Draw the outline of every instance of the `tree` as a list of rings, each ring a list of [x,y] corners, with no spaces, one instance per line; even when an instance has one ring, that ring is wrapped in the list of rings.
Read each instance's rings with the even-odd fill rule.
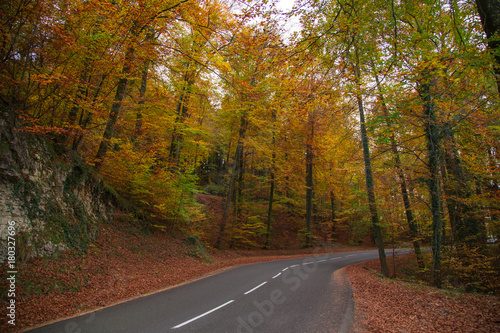
[[[357,92],[356,90],[356,98],[358,106],[360,123],[360,128],[365,169],[366,186],[367,190],[369,206],[372,220],[373,233],[377,244],[381,266],[381,271],[384,276],[388,276],[388,271],[382,235],[375,196],[374,183],[370,153],[369,142],[366,125],[364,106],[360,90],[361,90],[361,76],[358,51],[357,46],[355,46],[355,61],[354,68]]]
[[[99,169],[108,150],[111,138],[114,136],[115,126],[120,113],[123,107],[123,103],[126,95],[130,77],[136,56],[138,44],[140,44],[140,38],[143,33],[146,40],[150,39],[149,25],[158,18],[165,18],[164,14],[175,9],[188,0],[182,0],[172,5],[167,3],[163,9],[157,10],[156,5],[146,6],[142,3],[138,4],[137,8],[134,6],[128,7],[129,11],[128,14],[136,18],[131,21],[131,25],[129,31],[131,38],[126,40],[126,50],[124,56],[122,71],[116,87],[116,91],[107,122],[103,133],[103,137],[95,156],[95,168]],[[138,14],[141,16],[136,16]]]
[[[500,95],[500,3],[495,0],[476,0],[477,10],[479,14],[483,28],[487,38],[488,47],[494,58],[496,63],[493,68],[496,78],[498,92]]]
[[[389,139],[390,143],[390,149],[393,155],[394,161],[394,167],[398,176],[400,184],[401,194],[402,197],[411,238],[414,246],[415,253],[419,267],[423,269],[425,266],[419,240],[418,239],[418,231],[413,211],[411,206],[406,177],[402,167],[401,157],[398,148],[398,144],[395,137],[394,130],[390,114],[382,91],[381,84],[378,74],[375,68],[375,79],[378,92],[378,96],[381,106],[387,127],[389,131],[390,135]]]

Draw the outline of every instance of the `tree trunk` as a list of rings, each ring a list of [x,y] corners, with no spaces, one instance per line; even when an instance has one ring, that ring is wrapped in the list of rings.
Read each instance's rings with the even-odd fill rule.
[[[444,159],[448,176],[444,187],[447,198],[448,208],[453,233],[453,237],[459,250],[465,247],[471,248],[476,247],[483,248],[486,240],[485,229],[485,222],[480,208],[471,200],[474,193],[467,182],[470,180],[466,170],[463,167],[457,151],[453,137],[453,131],[450,124],[445,124],[444,143],[445,141]]]
[[[239,137],[235,153],[233,160],[233,165],[226,200],[225,207],[219,231],[219,234],[215,246],[216,249],[221,249],[222,242],[224,235],[227,223],[227,219],[229,214],[233,193],[234,188],[234,184],[236,179],[240,157],[243,153],[243,142],[244,140],[248,122],[247,119],[247,113],[246,110],[242,116],[240,128],[239,133]]]
[[[306,222],[305,247],[312,247],[311,231],[311,227],[313,204],[313,171],[314,153],[313,149],[314,131],[314,125],[315,119],[310,113],[309,118],[309,130],[310,130],[306,146]]]
[[[136,114],[136,123],[134,137],[135,144],[138,145],[138,139],[142,134],[142,128],[143,122],[142,111],[145,100],[145,96],[147,87],[148,75],[150,64],[150,59],[145,59],[141,75],[141,84],[139,90],[139,97],[138,106]],[[154,30],[150,28],[146,34],[145,42],[148,43],[152,41],[154,37]]]
[[[391,149],[394,159],[394,166],[400,182],[400,187],[404,205],[409,230],[418,264],[422,270],[425,266],[423,256],[418,238],[418,229],[413,214],[407,188],[406,179],[403,169],[393,130],[392,132],[393,127],[392,123],[389,119],[389,112],[383,95],[381,89],[379,78],[377,74],[375,74],[376,82],[380,101],[383,113],[388,127],[391,131],[390,142],[391,140]]]
[[[275,153],[273,150],[271,166],[270,179],[270,188],[269,193],[268,212],[267,221],[266,236],[266,240],[265,244],[264,249],[270,249],[270,240],[271,230],[272,214],[274,197],[275,181],[274,167],[275,159]],[[273,143],[274,141],[274,136],[273,138]]]
[[[428,158],[429,179],[428,183],[431,199],[432,225],[432,254],[433,258],[432,262],[431,279],[433,285],[440,288],[442,284],[441,275],[442,230],[443,226],[442,200],[440,180],[440,170],[442,150],[441,147],[441,129],[437,121],[436,108],[433,98],[433,79],[429,70],[425,70],[422,74],[422,79],[419,85],[419,92],[424,103],[423,107],[425,132],[427,144]]]
[[[141,84],[139,90],[139,98],[137,110],[136,115],[136,122],[135,131],[133,139],[135,145],[137,146],[139,143],[139,139],[142,134],[142,127],[143,123],[142,110],[144,105],[147,86],[148,75],[149,67],[149,61],[146,60],[142,71],[141,80]]]
[[[113,136],[115,130],[115,126],[119,115],[123,107],[123,102],[125,98],[128,84],[128,77],[131,72],[131,65],[133,56],[135,52],[133,47],[129,47],[125,56],[124,65],[122,71],[122,76],[119,80],[116,91],[110,114],[103,134],[103,138],[101,142],[95,157],[95,167],[98,171],[102,165],[103,161],[108,150],[110,141]]]
[[[85,59],[84,64],[84,68],[80,76],[80,81],[81,81],[78,85],[77,93],[76,94],[74,102],[73,100],[73,105],[69,112],[68,117],[68,124],[70,127],[74,126],[80,109],[80,105],[81,101],[85,96],[86,86],[83,82],[87,82],[89,77],[89,63],[88,59]]]
[[[86,113],[82,112],[79,121],[80,129],[85,130],[90,123],[92,119],[92,113],[88,111]],[[106,75],[102,75],[101,79],[98,86],[95,90],[93,97],[92,104],[96,103],[103,84],[106,78]],[[79,136],[74,138],[72,146],[73,151],[77,151],[78,150],[84,135],[81,132]]]
[[[243,145],[241,152],[239,161],[238,176],[238,184],[236,192],[235,201],[235,216],[238,221],[241,217],[242,212],[241,210],[243,197],[242,199],[242,193],[244,185],[245,160],[244,147]]]
[[[263,249],[270,249],[270,237],[271,233],[272,213],[274,197],[275,181],[275,168],[276,150],[275,145],[276,141],[275,126],[277,116],[276,111],[273,107],[272,112],[272,122],[273,120],[272,127],[273,125],[272,134],[272,152],[270,170],[270,188],[269,192],[268,213],[267,218],[266,237],[266,241]]]
[[[336,212],[335,199],[335,195],[333,190],[330,190],[330,195],[331,213],[332,233],[332,242],[335,242],[336,238],[336,231],[337,233],[336,226]]]
[[[355,51],[356,55],[355,73],[355,77],[358,90],[356,96],[359,112],[361,136],[362,140],[363,154],[365,169],[365,176],[369,207],[372,221],[373,234],[376,241],[379,254],[379,258],[381,266],[381,272],[384,276],[388,277],[388,269],[382,234],[377,209],[373,178],[369,145],[369,141],[366,128],[364,109],[362,97],[360,93],[361,85],[361,75],[359,65],[358,51],[356,47]]]
[[[494,71],[496,78],[497,88],[500,95],[500,23],[500,1],[496,0],[476,0],[477,9],[479,14],[484,31],[488,39],[488,47],[494,56],[496,64],[494,64]]]
[[[186,69],[183,81],[183,87],[180,94],[176,109],[176,118],[174,128],[172,135],[170,150],[169,154],[170,160],[174,162],[176,168],[179,166],[180,160],[183,137],[183,125],[185,121],[188,116],[188,111],[187,104],[191,96],[192,90],[195,80],[195,72]]]

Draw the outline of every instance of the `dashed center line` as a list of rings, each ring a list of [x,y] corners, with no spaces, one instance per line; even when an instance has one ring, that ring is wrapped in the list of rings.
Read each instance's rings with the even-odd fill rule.
[[[209,314],[231,303],[235,301],[233,300],[231,300],[227,302],[200,315],[182,323],[173,327],[172,328],[172,329],[176,329],[186,325]]]
[[[259,288],[267,283],[267,281],[266,281],[262,283],[248,291],[244,293],[246,295],[250,293]]]
[[[175,326],[170,329],[176,329],[184,326],[190,323],[210,314],[234,302],[234,300],[231,300],[214,308],[193,318]],[[290,268],[297,267],[301,266],[299,264],[295,264],[282,269],[283,270],[271,278],[274,279],[281,275],[285,271]],[[268,283],[266,281],[245,292],[244,294],[247,295]],[[343,257],[336,257],[328,259],[331,260],[341,259]],[[349,255],[344,256],[346,257],[351,257],[359,255],[357,254],[353,254]],[[317,260],[318,263],[327,261],[327,259]],[[306,262],[308,263],[303,263],[303,265],[309,264],[314,262]]]

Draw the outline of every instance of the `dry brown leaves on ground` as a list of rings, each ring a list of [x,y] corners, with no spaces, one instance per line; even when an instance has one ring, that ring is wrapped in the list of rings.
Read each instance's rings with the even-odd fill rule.
[[[383,278],[366,268],[381,270],[377,260],[348,267],[345,270],[349,277],[354,289],[354,300],[356,308],[356,320],[361,321],[355,325],[355,332],[410,333],[415,332],[482,332],[487,333],[500,332],[500,297],[494,296],[467,294],[460,294],[405,282]]]

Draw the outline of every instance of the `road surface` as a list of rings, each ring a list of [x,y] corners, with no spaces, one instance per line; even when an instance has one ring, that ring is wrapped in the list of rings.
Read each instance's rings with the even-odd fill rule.
[[[315,256],[239,266],[193,282],[76,317],[34,329],[28,332],[75,333],[151,332],[180,333],[186,332],[209,333],[254,333],[259,332],[280,333],[296,333],[348,332],[352,324],[354,305],[352,299],[352,290],[346,277],[339,269],[355,263],[378,258],[377,250],[359,252],[332,254],[319,254]]]

